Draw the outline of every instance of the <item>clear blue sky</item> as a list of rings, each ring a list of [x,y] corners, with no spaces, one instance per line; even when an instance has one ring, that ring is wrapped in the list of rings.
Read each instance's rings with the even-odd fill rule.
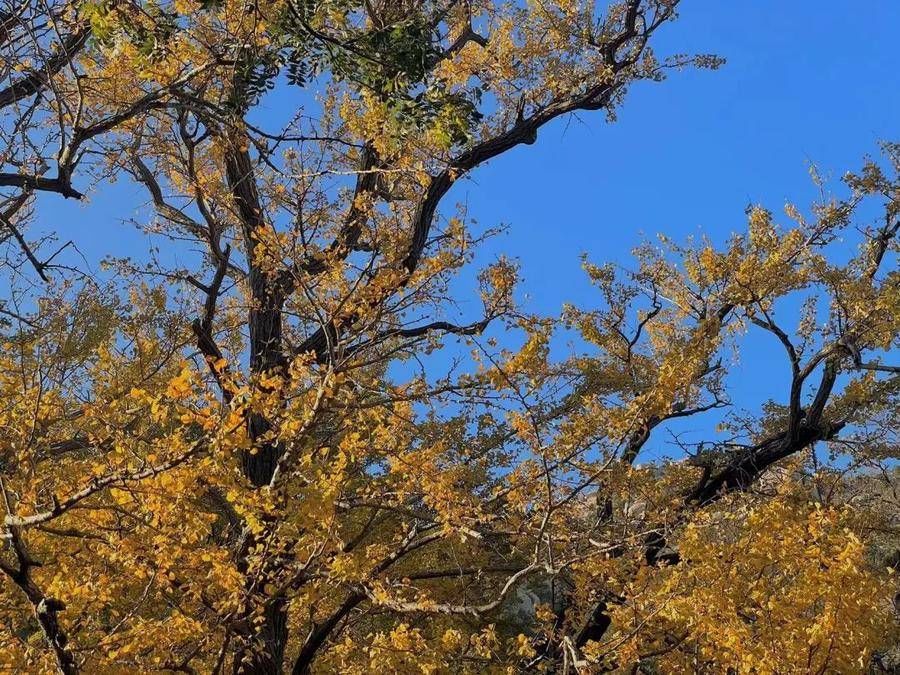
[[[676,238],[704,233],[719,241],[744,227],[744,206],[758,201],[778,210],[788,198],[803,206],[815,195],[806,170],[810,161],[839,177],[845,170],[857,167],[863,154],[876,152],[879,139],[900,140],[900,62],[897,45],[900,28],[900,0],[684,0],[679,21],[660,32],[655,48],[659,55],[688,52],[715,53],[728,59],[721,70],[673,72],[667,82],[639,84],[628,96],[617,123],[610,125],[597,113],[558,122],[543,131],[536,145],[517,149],[455,186],[447,202],[467,202],[470,215],[485,227],[508,223],[510,232],[492,243],[483,260],[503,252],[520,258],[533,311],[557,314],[564,300],[589,305],[594,299],[579,267],[579,255],[585,251],[595,260],[628,263],[631,249],[645,237],[661,231]],[[146,246],[137,230],[122,223],[130,217],[148,218],[134,207],[146,201],[143,191],[122,183],[92,196],[90,205],[67,204],[51,195],[41,197],[42,226],[75,239],[91,261],[109,252],[137,255]],[[751,340],[743,361],[757,364],[735,379],[739,401],[758,404],[778,391],[771,388],[771,369],[782,375],[781,354]],[[466,313],[478,313],[477,297],[460,303]]]
[[[729,61],[720,71],[675,71],[666,82],[635,85],[614,125],[606,124],[599,113],[561,122],[544,131],[535,146],[518,148],[478,173],[451,196],[468,203],[470,212],[484,225],[508,223],[512,230],[500,245],[521,257],[534,301],[548,310],[558,305],[560,290],[582,287],[576,256],[585,251],[597,260],[625,261],[642,236],[663,232],[675,237],[703,232],[718,240],[744,227],[743,208],[750,202],[762,202],[777,211],[788,198],[802,206],[815,195],[807,171],[810,160],[838,178],[845,170],[857,168],[864,153],[878,154],[878,140],[900,140],[900,2],[836,0],[688,0],[682,4],[681,18],[659,35],[655,50],[661,55],[682,51],[717,53]]]
[[[458,186],[454,194],[484,226],[508,223],[510,232],[493,243],[494,252],[511,252],[520,258],[533,311],[558,312],[564,299],[589,306],[596,299],[578,265],[578,256],[584,251],[594,260],[629,264],[632,247],[661,231],[676,239],[703,233],[718,241],[745,227],[744,206],[761,202],[778,213],[788,199],[803,207],[817,195],[807,172],[810,161],[838,179],[846,170],[858,168],[864,154],[877,154],[879,140],[900,140],[900,58],[897,47],[900,28],[900,2],[835,0],[686,0],[679,20],[660,33],[656,53],[713,52],[728,59],[720,71],[675,71],[665,83],[642,83],[632,89],[616,123],[607,125],[600,114],[559,122],[543,132],[536,145],[517,149]],[[786,397],[786,371],[780,346],[752,334],[742,350],[742,367],[730,379],[737,403],[755,409],[769,397]]]
[[[549,310],[558,306],[559,290],[582,287],[578,254],[625,262],[641,235],[706,233],[718,239],[743,226],[743,209],[750,200],[778,208],[788,197],[802,204],[814,195],[806,172],[809,160],[838,175],[857,166],[863,154],[876,152],[879,139],[900,140],[900,0],[684,0],[679,20],[661,30],[654,45],[658,54],[713,52],[729,61],[719,71],[676,71],[663,83],[640,83],[632,89],[616,123],[608,125],[600,112],[559,121],[544,129],[536,145],[517,148],[456,186],[446,202],[467,201],[470,213],[483,225],[509,224],[512,230],[496,246],[521,258],[535,302]],[[148,217],[134,206],[146,201],[140,188],[120,184],[91,195],[90,203],[81,205],[46,195],[40,200],[41,226],[74,237],[92,261],[114,246],[117,253],[142,248],[137,234],[122,219]]]

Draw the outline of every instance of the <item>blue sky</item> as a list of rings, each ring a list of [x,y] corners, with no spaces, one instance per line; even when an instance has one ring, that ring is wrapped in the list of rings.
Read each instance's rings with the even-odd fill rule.
[[[877,155],[879,140],[900,140],[900,62],[895,35],[900,25],[900,2],[877,1],[869,3],[834,0],[696,0],[683,3],[680,19],[659,34],[655,49],[660,56],[683,52],[714,53],[728,59],[719,71],[674,71],[666,82],[635,85],[614,124],[605,123],[602,113],[561,121],[544,130],[534,146],[520,147],[482,169],[451,192],[483,226],[509,225],[508,232],[493,242],[483,258],[502,253],[515,255],[521,262],[530,311],[557,314],[564,300],[589,307],[599,301],[579,266],[579,255],[630,266],[632,248],[660,231],[677,240],[704,234],[719,242],[745,227],[744,207],[760,202],[778,213],[787,200],[806,206],[818,195],[807,172],[811,161],[836,182],[845,171],[858,168],[865,153]],[[727,380],[735,405],[755,411],[769,398],[784,402],[789,388],[788,371],[780,345],[752,330],[741,346],[740,361]],[[674,452],[661,429],[649,443],[644,459]],[[672,431],[708,430],[717,415],[675,424]],[[477,312],[477,299],[461,305]]]
[[[777,212],[788,198],[802,206],[816,195],[806,170],[811,160],[838,179],[845,170],[857,168],[864,153],[878,153],[878,140],[900,140],[900,63],[895,36],[900,24],[900,2],[876,1],[868,3],[834,0],[695,0],[684,2],[680,20],[663,30],[655,47],[660,55],[686,51],[715,53],[729,60],[719,71],[675,71],[665,83],[642,83],[633,88],[615,124],[606,124],[600,113],[558,122],[542,133],[537,145],[518,148],[477,173],[453,193],[483,225],[510,224],[510,233],[499,246],[520,256],[536,304],[550,309],[558,304],[560,289],[585,288],[576,262],[581,251],[598,260],[625,262],[642,236],[663,232],[676,238],[703,232],[718,240],[744,227],[743,209],[750,202],[762,202]]]
[[[806,170],[811,160],[836,176],[858,166],[863,153],[877,153],[877,141],[900,137],[900,61],[895,36],[900,24],[900,1],[880,0],[864,3],[848,0],[688,0],[682,4],[681,18],[658,33],[655,48],[659,55],[688,52],[715,53],[728,59],[720,71],[676,71],[663,83],[640,83],[632,89],[615,124],[606,123],[601,112],[560,120],[543,130],[536,145],[519,147],[458,184],[444,203],[467,202],[470,214],[485,226],[510,225],[510,232],[494,246],[521,258],[536,308],[558,309],[561,290],[585,290],[577,258],[584,251],[595,259],[625,262],[641,238],[661,231],[675,237],[703,232],[719,240],[743,226],[743,209],[751,200],[778,209],[788,197],[802,205],[815,195]],[[135,217],[145,222],[145,193],[135,185],[121,184],[94,192],[86,205],[46,195],[40,202],[41,229],[55,229],[64,238],[71,235],[92,261],[113,247],[117,253],[139,252],[147,243],[122,221]],[[282,111],[271,110],[273,117],[283,118]]]
[[[837,178],[846,170],[858,167],[864,153],[877,153],[878,140],[900,140],[900,62],[895,37],[900,24],[900,2],[889,0],[685,0],[679,21],[661,30],[654,48],[660,56],[683,52],[714,53],[728,59],[720,71],[674,71],[666,82],[635,85],[613,125],[595,113],[557,122],[543,130],[536,145],[517,148],[456,185],[446,201],[450,213],[454,202],[466,202],[469,215],[486,227],[507,224],[509,231],[489,244],[482,261],[504,252],[521,260],[530,311],[557,314],[564,300],[588,306],[596,301],[578,264],[583,252],[594,260],[629,264],[632,247],[661,231],[678,240],[690,234],[705,234],[720,242],[744,225],[744,206],[753,201],[777,210],[789,199],[803,206],[816,195],[807,172],[810,161]],[[108,252],[139,255],[146,245],[142,234],[122,221],[134,216],[146,222],[145,194],[133,185],[123,184],[94,193],[86,206],[44,195],[40,205],[40,229],[56,229],[63,240],[73,238],[92,262]],[[733,379],[738,401],[757,405],[783,388],[772,388],[772,372],[779,380],[784,372],[780,353],[764,341],[750,339],[743,360],[755,366]],[[460,298],[463,311],[473,317],[479,309],[478,297]]]
[[[837,181],[846,170],[858,168],[865,153],[877,155],[879,140],[900,140],[900,62],[895,35],[900,25],[900,2],[877,1],[869,3],[834,0],[696,0],[683,3],[680,19],[662,31],[656,43],[657,54],[713,52],[728,59],[719,71],[676,71],[663,83],[643,83],[633,87],[615,124],[607,124],[600,113],[562,121],[543,131],[536,145],[516,149],[457,186],[450,197],[468,204],[469,213],[485,226],[509,224],[509,232],[492,243],[493,252],[513,253],[521,262],[531,310],[556,314],[565,300],[588,306],[597,301],[578,264],[582,252],[599,262],[610,260],[629,266],[633,247],[660,231],[676,239],[705,234],[719,242],[745,227],[744,207],[760,202],[778,213],[788,199],[805,207],[818,194],[807,173],[811,161]],[[771,385],[787,380],[781,347],[751,334],[742,351],[740,370],[730,379],[738,403],[754,408],[787,388]]]

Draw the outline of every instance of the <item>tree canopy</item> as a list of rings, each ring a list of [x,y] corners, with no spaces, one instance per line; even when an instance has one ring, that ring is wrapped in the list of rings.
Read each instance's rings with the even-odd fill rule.
[[[882,667],[897,638],[894,567],[900,562],[897,454],[900,290],[896,261],[900,223],[900,146],[888,143],[835,186],[813,174],[821,198],[778,214],[761,204],[746,209],[746,228],[726,242],[649,240],[624,269],[589,251],[582,264],[596,292],[593,306],[566,305],[560,316],[538,316],[522,301],[514,250],[473,272],[478,247],[494,234],[446,197],[454,185],[513,148],[538,142],[545,124],[580,112],[591,123],[614,119],[631,84],[663,81],[672,69],[720,67],[717,55],[655,55],[653,35],[677,18],[678,0],[527,0],[7,0],[0,11],[0,239],[6,250],[0,299],[0,668],[17,672],[360,673],[375,672],[851,672]],[[118,179],[141,188],[129,218],[170,245],[121,258],[81,261],[55,237],[34,238],[29,229],[52,200],[86,200]],[[772,370],[770,397],[749,413],[732,405],[729,379],[747,366]],[[675,437],[680,456],[656,461],[641,452],[684,417],[703,433]],[[739,361],[750,332],[772,340],[784,358],[761,365]],[[468,275],[482,312],[459,320],[459,277]]]

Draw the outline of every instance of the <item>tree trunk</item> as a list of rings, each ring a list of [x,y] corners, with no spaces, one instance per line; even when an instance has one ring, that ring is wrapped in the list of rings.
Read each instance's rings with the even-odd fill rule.
[[[250,306],[248,317],[250,341],[250,374],[255,377],[265,374],[284,375],[286,361],[283,344],[283,307],[286,291],[284,280],[260,268],[255,256],[257,237],[267,226],[262,210],[246,140],[240,130],[228,130],[228,151],[226,155],[227,178],[240,219],[249,269],[249,284]],[[267,605],[262,623],[235,656],[233,670],[235,674],[277,675],[283,672],[283,664],[288,632],[286,603],[281,599]],[[273,425],[264,416],[252,413],[247,420],[249,437],[254,451],[242,453],[242,469],[246,478],[256,487],[268,486],[283,449],[279,444],[263,440]],[[249,588],[250,602],[266,600],[259,590]],[[253,537],[247,537],[245,548],[255,544]]]
[[[250,370],[252,375],[257,376],[266,373],[284,374],[285,359],[282,337],[282,318],[283,294],[276,286],[277,282],[267,277],[259,270],[251,268],[250,277],[252,306],[249,313],[250,353]],[[257,487],[265,486],[270,483],[282,449],[278,444],[258,441],[272,428],[266,417],[252,413],[249,419],[249,434],[256,452],[243,452],[242,467],[245,476]]]

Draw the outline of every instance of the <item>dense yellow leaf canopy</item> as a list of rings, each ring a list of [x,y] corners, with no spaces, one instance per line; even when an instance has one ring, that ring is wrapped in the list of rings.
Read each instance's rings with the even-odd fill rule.
[[[586,257],[584,270],[597,291],[594,306],[566,306],[560,316],[535,316],[521,300],[515,259],[502,256],[473,273],[480,245],[494,234],[445,199],[454,184],[514,147],[536,143],[545,124],[574,113],[600,111],[612,120],[633,82],[662,80],[671,68],[719,66],[711,55],[656,57],[650,45],[657,30],[675,19],[679,1],[496,0],[40,0],[0,17],[0,242],[6,248],[0,309],[0,671],[79,673],[195,673],[856,672],[875,664],[894,643],[897,540],[897,367],[900,285],[896,268],[900,150],[893,144],[834,189],[808,208],[750,209],[746,227],[728,241],[647,242],[624,270]],[[50,199],[86,199],[118,179],[139,195],[127,214],[157,246],[127,259],[82,260],[30,229]],[[770,398],[749,412],[733,409],[729,390],[747,339],[767,339],[778,351]],[[673,421],[691,417],[703,439],[682,443],[674,459],[652,461]],[[460,320],[457,279],[468,276],[471,297]]]

